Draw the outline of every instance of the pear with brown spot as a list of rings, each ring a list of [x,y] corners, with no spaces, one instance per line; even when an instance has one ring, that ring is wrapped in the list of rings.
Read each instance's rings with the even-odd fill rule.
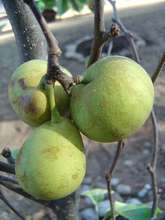
[[[45,123],[37,128],[34,129],[31,134],[25,142],[19,153],[17,157],[16,164],[16,176],[21,187],[28,193],[34,197],[38,199],[47,200],[51,200],[63,198],[75,191],[81,183],[84,177],[86,169],[86,160],[85,156],[83,143],[79,132],[77,128],[73,125],[69,119],[66,119],[60,116],[55,105],[54,93],[54,89],[52,85],[48,85],[48,91],[50,103],[50,107],[52,115],[51,121]]]
[[[47,61],[41,60],[33,60],[26,62],[18,67],[12,76],[9,84],[8,91],[9,100],[13,108],[16,113],[23,121],[32,126],[37,126],[41,124],[46,121],[50,120],[50,112],[49,105],[47,99],[46,90],[44,84],[44,76],[47,71]],[[57,107],[60,113],[63,115],[66,113],[66,109],[68,109],[69,102],[69,98],[62,86],[58,83],[56,83],[55,90]],[[71,75],[67,70],[62,67],[63,71],[68,75]]]

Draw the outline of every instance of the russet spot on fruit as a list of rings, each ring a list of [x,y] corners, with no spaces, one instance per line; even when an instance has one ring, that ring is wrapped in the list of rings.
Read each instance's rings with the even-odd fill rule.
[[[26,62],[19,66],[13,74],[9,83],[8,92],[9,100],[14,110],[21,119],[28,124],[32,126],[37,126],[41,124],[46,121],[50,120],[50,114],[49,105],[47,99],[47,95],[43,85],[43,77],[47,71],[47,61],[41,60],[32,60]],[[65,114],[69,104],[69,97],[65,92],[62,86],[58,83],[56,83],[55,90],[57,107],[59,111],[62,115]],[[71,75],[65,68],[61,67],[66,74]]]
[[[149,76],[141,66],[131,59],[119,56],[111,56],[99,60],[88,68],[81,83],[73,87],[71,94],[71,102],[70,107],[73,120],[81,132],[91,139],[102,142],[109,142],[118,141],[132,134],[144,124],[150,113],[153,105],[154,97],[154,90],[152,82]]]
[[[57,123],[47,122],[32,131],[32,133],[25,142],[23,146],[19,152],[16,161],[16,176],[19,183],[24,190],[28,193],[34,197],[38,199],[47,200],[59,199],[65,197],[70,194],[78,188],[82,181],[84,177],[86,169],[86,162],[83,144],[79,132],[71,122],[67,119],[63,119]]]

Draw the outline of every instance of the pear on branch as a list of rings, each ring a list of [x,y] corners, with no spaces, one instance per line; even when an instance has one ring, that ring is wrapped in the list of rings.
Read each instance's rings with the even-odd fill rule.
[[[84,177],[86,169],[86,161],[82,139],[78,130],[71,122],[70,120],[65,118],[61,117],[57,110],[55,103],[54,88],[52,84],[47,86],[50,105],[51,115],[51,121],[47,122],[40,126],[36,128],[34,128],[31,134],[27,139],[20,150],[16,160],[16,176],[19,183],[22,188],[28,193],[34,197],[38,199],[45,200],[51,200],[63,198],[75,191],[81,183]]]
[[[47,71],[47,61],[41,60],[34,60],[28,61],[19,66],[15,71],[12,76],[9,84],[8,91],[9,100],[14,110],[19,117],[26,123],[32,126],[36,126],[40,125],[44,122],[50,120],[51,116],[47,97],[46,92],[44,81],[44,77]],[[66,110],[68,109],[69,103],[69,98],[61,85],[57,81],[55,88],[57,108],[62,115],[66,114]],[[64,73],[71,75],[65,68],[61,67]]]
[[[80,84],[73,87],[71,93],[71,114],[75,123],[81,132],[91,139],[100,142],[109,142],[118,141],[129,136],[138,130],[144,123],[150,114],[153,106],[154,96],[154,89],[153,84],[149,76],[143,68],[133,60],[126,57],[116,56],[109,56],[101,59],[89,67],[86,71],[83,79]]]

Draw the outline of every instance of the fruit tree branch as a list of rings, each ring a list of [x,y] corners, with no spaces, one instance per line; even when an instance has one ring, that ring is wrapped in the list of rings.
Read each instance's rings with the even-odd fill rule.
[[[23,0],[2,0],[4,6],[13,29],[16,41],[19,54],[19,56],[21,63],[33,59],[42,59],[46,60],[47,58],[46,47],[46,43],[45,38],[39,25],[32,12],[27,4],[25,4]]]
[[[25,220],[27,219],[22,215],[19,213],[20,212],[15,209],[17,208],[13,208],[15,207],[10,203],[2,192],[2,190],[0,190],[0,199],[14,212],[20,219]]]
[[[12,174],[15,174],[15,169],[13,165],[6,163],[2,161],[0,161],[0,171]]]
[[[4,179],[0,178],[0,185],[1,185],[10,190],[22,196],[38,203],[44,205],[48,205],[48,202],[42,201],[43,200],[38,200],[33,197],[25,192],[16,184],[14,184],[6,179]]]
[[[109,170],[106,174],[105,177],[107,185],[108,195],[110,203],[110,205],[112,213],[112,220],[115,220],[115,209],[112,197],[112,189],[111,184],[112,176],[116,166],[121,153],[124,147],[124,143],[123,141],[119,141],[117,147],[116,153],[113,161],[111,166]]]
[[[152,78],[151,76],[153,82],[154,84],[156,80],[159,76],[161,71],[165,65],[165,53],[164,53],[161,59],[160,60],[160,61],[157,67],[155,72],[152,76]]]
[[[154,149],[151,162],[148,164],[147,168],[151,176],[152,186],[153,186],[152,190],[153,192],[153,196],[152,213],[151,217],[156,217],[156,213],[158,205],[158,193],[157,178],[156,171],[157,163],[159,148],[159,137],[157,121],[156,116],[154,110],[152,110],[151,117],[153,125],[154,137]]]
[[[150,163],[148,167],[148,170],[150,174],[152,183],[153,198],[152,211],[152,216],[150,217],[154,217],[155,216],[158,204],[158,191],[157,180],[156,169],[158,154],[158,147],[159,149],[158,142],[159,139],[158,134],[158,129],[156,117],[154,110],[153,108],[151,115],[152,122],[154,131],[154,149],[152,158]],[[119,17],[118,12],[116,6],[116,0],[109,0],[113,8],[113,14],[114,16],[112,20],[119,25],[120,29],[122,30],[125,35],[126,39],[129,41],[133,54],[134,58],[136,62],[140,63],[140,60],[138,52],[134,39],[135,38],[133,34],[124,26]],[[156,71],[153,75],[152,77],[152,81],[155,82],[164,64],[165,58],[164,56],[163,56],[158,66]]]
[[[36,6],[34,0],[25,0],[25,1],[30,7],[40,25],[43,32],[47,41],[48,47],[48,61],[47,80],[48,78],[49,82],[54,81],[59,81],[67,93],[71,92],[70,91],[71,86],[75,83],[74,82],[73,78],[68,76],[65,74],[64,74],[59,65],[59,58],[61,54],[61,50],[59,47],[57,39],[55,37],[49,29],[47,23],[44,18],[39,11]]]
[[[140,62],[140,60],[138,52],[136,46],[134,39],[135,37],[133,33],[127,29],[123,23],[122,22],[118,14],[118,12],[116,6],[116,0],[108,0],[112,6],[113,10],[113,14],[112,21],[119,26],[119,27],[126,37],[126,38],[130,45],[135,61],[136,59],[139,64]]]
[[[119,30],[118,26],[113,24],[110,32],[106,32],[105,30],[104,21],[104,0],[95,0],[94,9],[95,7],[94,14],[94,39],[93,39],[91,51],[89,60],[88,65],[88,67],[99,59],[101,55],[103,46],[104,46],[105,42],[109,40],[109,41],[113,39],[112,38],[119,35]]]

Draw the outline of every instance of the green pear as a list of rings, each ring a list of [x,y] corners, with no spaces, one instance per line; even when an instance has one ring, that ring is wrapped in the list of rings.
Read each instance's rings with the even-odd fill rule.
[[[149,76],[141,66],[131,59],[120,56],[109,56],[101,59],[87,69],[81,83],[73,87],[71,93],[71,105],[70,103],[72,117],[79,130],[88,137],[93,140],[101,142],[109,142],[118,141],[129,136],[142,126],[150,114],[153,106],[154,96],[154,88],[151,80]]]
[[[16,176],[19,183],[22,188],[28,193],[34,197],[38,199],[46,200],[50,200],[59,199],[65,197],[73,192],[78,188],[82,181],[84,177],[86,168],[86,163],[84,149],[81,137],[78,131],[72,123],[67,119],[62,119],[59,123],[55,123],[47,122],[32,131],[32,133],[25,142],[20,151],[17,157],[16,164]]]
[[[41,124],[46,121],[50,120],[50,114],[49,105],[47,99],[46,91],[44,87],[43,78],[47,71],[47,61],[41,60],[33,60],[26,62],[17,68],[13,74],[9,83],[8,92],[9,100],[13,108],[16,113],[23,121],[32,126],[37,126]],[[69,104],[69,97],[65,92],[62,86],[57,82],[55,87],[56,99],[57,107],[62,115],[65,114]],[[62,67],[63,71],[68,75],[71,75],[67,70]]]

